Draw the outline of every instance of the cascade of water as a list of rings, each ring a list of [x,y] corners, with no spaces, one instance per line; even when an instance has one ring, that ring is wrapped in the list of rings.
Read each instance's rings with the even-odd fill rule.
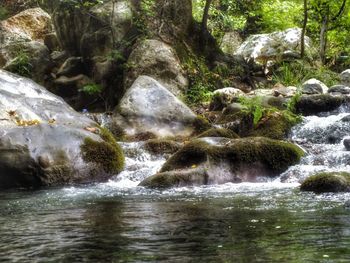
[[[350,172],[350,151],[346,150],[343,144],[343,139],[350,135],[350,112],[348,108],[341,108],[336,112],[320,115],[322,116],[313,116],[305,117],[302,123],[296,126],[291,132],[290,139],[301,146],[306,151],[306,155],[298,165],[292,167],[282,174],[279,179],[283,182],[300,182],[309,176],[318,172],[346,171]]]
[[[125,188],[135,187],[143,180],[148,177],[157,173],[160,169],[166,160],[165,156],[161,155],[153,155],[146,151],[144,147],[144,142],[132,142],[130,143],[121,143],[125,156],[125,167],[124,171],[117,176],[111,179],[109,183],[114,185],[118,187]]]

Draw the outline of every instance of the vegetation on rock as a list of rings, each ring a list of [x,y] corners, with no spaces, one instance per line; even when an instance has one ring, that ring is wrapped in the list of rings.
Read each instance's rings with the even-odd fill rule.
[[[304,181],[300,187],[301,191],[311,191],[316,193],[335,192],[346,192],[350,191],[350,173],[344,172],[330,172],[328,173],[320,173],[309,177]]]

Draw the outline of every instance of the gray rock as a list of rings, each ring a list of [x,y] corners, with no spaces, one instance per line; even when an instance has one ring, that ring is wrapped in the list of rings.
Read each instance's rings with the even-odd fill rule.
[[[153,77],[176,96],[180,94],[187,89],[188,81],[181,67],[179,59],[177,56],[175,51],[168,45],[160,41],[151,39],[147,39],[138,44],[129,56],[128,63],[131,67],[129,71],[126,73],[125,82],[125,87],[127,90],[140,75],[147,75]]]
[[[346,86],[350,86],[350,69],[348,69],[342,72],[341,73],[340,75],[341,83],[342,84]]]
[[[88,136],[96,142],[102,142],[101,137],[93,132],[97,124],[91,120],[76,112],[60,98],[52,94],[31,80],[0,70],[0,188],[27,187],[35,187],[102,180],[112,175],[97,164],[84,161],[80,147]]]
[[[335,85],[331,87],[330,87],[328,91],[328,93],[332,94],[333,95],[346,95],[350,94],[350,87],[348,87],[344,85]]]
[[[253,35],[248,38],[239,48],[235,54],[242,56],[247,60],[253,59],[256,62],[262,64],[266,66],[268,61],[274,61],[278,58],[289,57],[298,57],[300,53],[300,44],[301,28],[292,28],[284,31],[279,32],[275,32],[268,34],[263,34]],[[307,37],[305,38],[306,46],[306,51],[309,52],[311,40]]]
[[[59,50],[60,48],[58,40],[56,33],[49,33],[44,36],[44,43],[51,53],[51,52]]]
[[[301,88],[302,94],[311,95],[324,94],[328,92],[328,87],[322,82],[316,79],[310,79],[303,83]]]
[[[303,95],[296,103],[296,109],[298,113],[300,113],[304,115],[315,115],[319,113],[325,112],[329,112],[335,110],[344,104],[347,103],[347,99],[345,97],[339,96],[332,96],[329,94],[323,94],[321,95]]]
[[[346,138],[343,140],[343,144],[347,151],[350,151],[350,138]]]
[[[116,110],[120,115],[124,117],[130,130],[131,128],[135,133],[150,132],[160,136],[179,135],[190,135],[193,131],[193,127],[190,126],[196,119],[196,115],[182,102],[157,81],[150,77],[140,75],[121,100]]]
[[[6,69],[20,73],[26,72],[26,75],[31,76],[35,81],[43,82],[46,74],[48,73],[52,66],[48,48],[43,43],[45,35],[51,32],[52,28],[52,25],[50,16],[40,8],[32,8],[24,11],[12,17],[0,22],[0,68]],[[21,59],[21,63],[18,63],[19,59]],[[22,69],[18,69],[19,64]],[[27,59],[23,59],[24,55]]]
[[[245,93],[239,89],[231,87],[226,87],[228,88],[219,89],[214,91],[212,100],[210,104],[210,110],[214,111],[217,110],[221,110],[226,107],[230,104],[234,102],[237,102],[239,97],[245,95]]]

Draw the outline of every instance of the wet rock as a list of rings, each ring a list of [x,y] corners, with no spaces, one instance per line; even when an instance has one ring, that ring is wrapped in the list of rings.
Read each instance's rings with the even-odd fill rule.
[[[302,96],[296,103],[296,108],[297,112],[302,114],[305,115],[314,115],[323,112],[327,112],[332,111],[338,108],[347,101],[344,97],[334,96],[332,96],[328,94],[324,94],[322,95],[318,95]]]
[[[328,92],[328,87],[322,82],[316,79],[310,79],[303,83],[301,88],[302,94],[311,95],[313,95],[324,94]]]
[[[343,140],[343,144],[347,151],[350,151],[350,138],[346,138]]]
[[[297,28],[292,28],[284,31],[278,32],[274,32],[270,34],[263,34],[253,35],[248,38],[239,48],[236,53],[236,55],[241,55],[247,60],[252,59],[257,62],[266,66],[268,61],[274,61],[278,58],[284,57],[289,58],[295,58],[299,57],[300,51],[300,43],[301,29]],[[305,40],[306,44],[306,50],[308,51],[310,48],[310,40],[307,36]]]
[[[228,88],[219,89],[214,91],[212,100],[210,104],[210,110],[213,111],[221,110],[226,107],[230,104],[238,101],[239,97],[245,95],[245,93],[239,89],[231,87],[226,87]]]
[[[350,192],[350,174],[345,172],[333,172],[331,173],[320,173],[309,177],[304,181],[300,187],[301,191],[311,191],[316,193],[335,192]]]
[[[346,95],[350,94],[350,87],[349,87],[342,85],[335,85],[330,88],[329,87],[328,93],[330,93],[332,95]]]
[[[303,153],[300,148],[292,144],[265,138],[256,137],[254,138],[235,139],[215,138],[204,138],[195,140],[189,143],[171,157],[164,165],[159,173],[144,180],[140,185],[152,188],[162,188],[186,186],[196,185],[219,184],[230,182],[236,183],[250,181],[256,181],[263,177],[273,177],[286,170],[289,166],[298,163]]]
[[[123,165],[123,155],[120,149],[108,132],[97,127],[96,123],[76,112],[60,98],[52,94],[42,87],[28,79],[0,70],[0,165],[0,189],[22,187],[27,188],[104,180],[118,173]]]
[[[182,146],[182,144],[171,140],[163,139],[150,139],[152,140],[147,140],[144,145],[146,150],[151,153],[156,154],[173,154],[179,150]]]
[[[234,139],[239,137],[237,134],[232,131],[228,129],[222,128],[212,128],[204,132],[197,136],[197,138],[214,137],[221,137]]]
[[[126,74],[125,81],[125,87],[127,90],[140,75],[146,75],[152,77],[160,83],[176,96],[179,95],[187,89],[188,81],[181,67],[179,59],[177,56],[175,51],[168,45],[158,40],[148,39],[141,42],[137,45],[129,56],[128,63],[131,67]]]
[[[157,81],[150,77],[146,76],[140,76],[128,90],[120,102],[116,109],[116,113],[121,115],[126,123],[124,125],[135,133],[150,132],[160,136],[171,136],[190,135],[194,130],[194,126],[198,120],[197,116],[182,102]]]

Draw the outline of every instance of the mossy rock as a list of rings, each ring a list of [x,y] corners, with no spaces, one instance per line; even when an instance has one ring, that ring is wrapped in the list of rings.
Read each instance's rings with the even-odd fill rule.
[[[212,126],[206,118],[202,116],[198,115],[192,123],[193,129],[194,127],[194,133],[199,134],[197,133],[201,133],[211,128]]]
[[[331,172],[329,173],[321,173],[308,177],[302,184],[300,188],[301,191],[311,191],[316,193],[335,192],[350,192],[350,173],[344,172]]]
[[[299,123],[302,119],[298,116],[288,111],[281,112],[274,112],[264,117],[257,125],[249,134],[250,136],[254,136],[267,137],[273,139],[281,140],[286,138],[292,127]]]
[[[301,120],[300,116],[294,114],[288,111],[273,111],[265,113],[259,122],[255,126],[253,122],[254,117],[253,114],[247,111],[242,111],[234,114],[224,115],[219,119],[218,124],[233,131],[242,137],[252,136],[259,137],[265,137],[273,139],[281,140],[285,138],[288,134],[293,126],[299,123]]]
[[[234,132],[228,129],[222,128],[212,128],[204,132],[197,136],[197,138],[212,137],[222,137],[234,139],[239,138],[239,136]]]
[[[207,138],[197,139],[190,142],[168,159],[158,174],[148,177],[139,185],[151,188],[166,188],[173,187],[228,183],[253,182],[257,181],[259,177],[273,177],[278,175],[290,166],[298,163],[303,153],[300,148],[290,143],[263,138],[254,138],[235,139],[221,138]]]
[[[85,138],[83,143],[81,146],[81,151],[83,159],[86,162],[95,164],[106,172],[109,173],[119,173],[123,170],[125,162],[125,158],[122,150],[111,133],[105,128],[100,128],[100,135],[103,141],[96,141],[88,137]]]
[[[172,154],[179,150],[181,148],[181,144],[177,142],[171,140],[161,139],[152,139],[145,142],[145,149],[149,152],[153,154]]]
[[[290,166],[298,163],[304,154],[302,150],[297,146],[287,142],[280,141],[259,137],[246,138],[229,140],[223,145],[215,145],[208,143],[204,140],[200,139],[194,140],[186,145],[179,151],[174,154],[164,165],[161,170],[162,172],[185,168],[195,165],[197,166],[206,161],[210,158],[214,160],[225,160],[234,166],[238,167],[244,164],[251,164],[257,162],[261,163],[271,171],[271,175],[274,176],[284,171]]]

